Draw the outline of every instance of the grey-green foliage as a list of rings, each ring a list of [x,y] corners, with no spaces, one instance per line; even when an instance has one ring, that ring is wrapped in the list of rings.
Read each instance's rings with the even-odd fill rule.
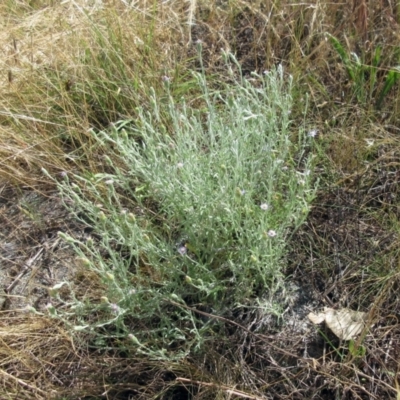
[[[134,341],[141,351],[148,351],[155,357],[177,357],[186,353],[194,346],[199,346],[209,332],[208,324],[197,322],[198,315],[184,307],[202,303],[215,313],[240,305],[254,305],[257,296],[259,303],[267,304],[282,283],[282,268],[289,235],[304,221],[315,192],[312,183],[311,137],[307,137],[301,127],[294,127],[290,121],[292,80],[285,76],[282,67],[259,76],[240,79],[223,91],[211,92],[203,74],[195,74],[203,92],[201,108],[193,109],[182,99],[177,102],[170,97],[166,83],[166,97],[162,101],[153,95],[151,107],[139,109],[139,118],[135,121],[120,121],[110,130],[94,133],[93,137],[108,155],[109,173],[86,177],[75,176],[76,185],[67,180],[60,188],[65,199],[73,202],[76,211],[82,211],[102,240],[96,245],[70,240],[80,257],[103,278],[110,291],[104,294],[122,315],[117,324],[120,335],[134,334]],[[116,324],[114,314],[111,319]]]

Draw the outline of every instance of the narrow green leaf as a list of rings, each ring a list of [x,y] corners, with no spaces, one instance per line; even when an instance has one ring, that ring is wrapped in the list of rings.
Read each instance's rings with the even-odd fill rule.
[[[400,66],[397,66],[396,68],[388,72],[384,86],[380,93],[380,94],[376,103],[376,108],[379,109],[381,108],[383,100],[394,85],[396,83],[400,76]]]
[[[332,45],[340,57],[342,61],[346,68],[347,72],[349,76],[352,81],[355,81],[355,75],[354,71],[352,67],[352,63],[347,53],[342,45],[337,38],[327,33],[327,35]]]
[[[372,66],[374,67],[378,67],[380,63],[381,56],[381,52],[382,50],[381,46],[377,46],[375,50],[374,55],[372,62]]]

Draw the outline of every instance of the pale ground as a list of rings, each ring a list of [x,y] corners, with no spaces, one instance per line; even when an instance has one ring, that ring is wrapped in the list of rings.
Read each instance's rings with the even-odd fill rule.
[[[56,197],[56,192],[49,195],[40,195],[30,190],[17,190],[5,185],[0,190],[0,285],[1,289],[0,306],[2,310],[21,309],[32,306],[39,310],[45,306],[49,300],[48,288],[65,280],[70,280],[74,274],[75,256],[70,248],[60,240],[57,234],[58,231],[71,233],[75,235],[83,234],[83,228],[70,218],[59,198]]]

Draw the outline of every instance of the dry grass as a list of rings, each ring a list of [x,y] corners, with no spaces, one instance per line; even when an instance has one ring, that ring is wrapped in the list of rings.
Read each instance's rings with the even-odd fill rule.
[[[55,171],[69,170],[84,167],[95,171],[98,166],[86,132],[94,126],[106,126],[111,122],[134,115],[136,106],[146,101],[148,85],[162,87],[161,77],[172,73],[176,62],[180,56],[179,46],[183,44],[185,37],[180,10],[164,6],[156,7],[145,2],[137,7],[128,8],[119,1],[105,1],[102,6],[88,6],[89,2],[69,1],[59,5],[27,10],[13,9],[3,5],[0,13],[10,15],[0,36],[0,43],[6,55],[2,60],[1,67],[8,77],[3,80],[0,94],[2,103],[0,140],[5,143],[1,145],[2,174],[5,179],[29,185],[41,179],[40,167]]]
[[[381,110],[374,109],[373,102],[383,85],[387,71],[399,63],[400,11],[393,3],[362,0],[351,3],[320,0],[294,3],[289,1],[256,2],[243,0],[220,2],[201,0],[185,2],[174,0],[165,2],[108,0],[98,1],[31,2],[6,0],[0,6],[0,43],[3,53],[0,63],[0,182],[43,192],[50,186],[39,170],[43,167],[55,174],[64,171],[103,170],[103,157],[89,140],[88,129],[105,127],[121,118],[135,118],[137,105],[148,103],[150,85],[160,94],[163,87],[162,76],[172,76],[172,95],[186,97],[189,104],[198,104],[188,71],[199,67],[195,59],[195,40],[203,41],[205,67],[216,81],[227,79],[220,53],[221,48],[235,52],[246,74],[282,63],[296,79],[298,101],[303,105],[309,93],[309,125],[317,127],[322,187],[307,224],[293,239],[291,261],[287,271],[295,288],[284,328],[273,316],[264,316],[256,309],[241,314],[233,311],[218,322],[219,338],[209,341],[206,353],[194,354],[179,365],[156,363],[142,357],[115,350],[114,343],[106,351],[78,336],[73,336],[59,323],[45,317],[16,310],[3,310],[0,319],[0,399],[97,398],[134,399],[219,399],[238,398],[261,399],[394,399],[399,397],[400,313],[399,223],[399,97],[396,85],[386,97]],[[324,337],[313,327],[303,328],[308,306],[319,307],[323,305],[344,306],[369,312],[372,328],[355,344],[364,350],[356,354],[322,328]],[[325,36],[326,31],[338,38],[349,53],[364,54],[363,63],[371,66],[375,47],[382,46],[377,86],[367,102],[359,104],[345,67]],[[21,247],[28,257],[47,231],[45,226],[32,234],[31,248],[26,240]],[[79,275],[79,291],[90,296],[90,280]],[[16,237],[22,227],[4,223],[10,236]],[[292,111],[294,120],[301,121],[300,108]]]
[[[68,371],[70,361],[76,357],[73,341],[69,334],[64,331],[62,327],[47,319],[36,316],[21,315],[16,316],[3,312],[0,333],[1,347],[0,345],[1,363],[0,371],[1,377],[1,398],[20,399],[48,399],[58,386],[63,387],[63,374]]]

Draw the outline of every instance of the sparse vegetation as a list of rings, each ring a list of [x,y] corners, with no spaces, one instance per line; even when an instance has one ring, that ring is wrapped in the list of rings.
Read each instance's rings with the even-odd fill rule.
[[[0,270],[2,319],[0,323],[0,399],[92,398],[97,399],[210,399],[223,398],[275,399],[398,398],[399,394],[399,190],[398,40],[400,17],[398,5],[354,0],[353,5],[316,0],[309,3],[230,1],[173,1],[76,0],[57,2],[7,0],[0,5],[3,79],[0,84],[0,167],[1,197]],[[319,329],[307,322],[307,314],[325,306],[367,312],[367,324],[360,336],[342,342],[323,324]]]

